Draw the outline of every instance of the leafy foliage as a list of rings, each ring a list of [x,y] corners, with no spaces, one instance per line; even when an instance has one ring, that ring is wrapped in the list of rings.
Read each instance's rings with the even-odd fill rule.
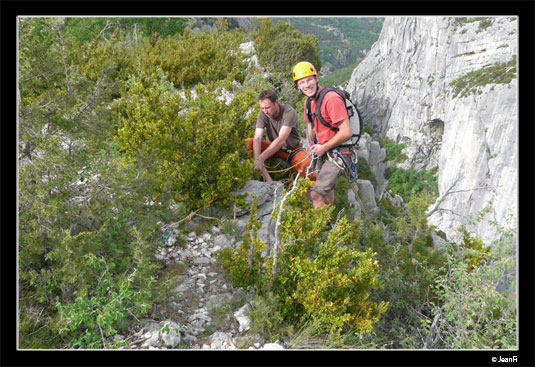
[[[244,72],[243,55],[239,50],[239,46],[243,39],[243,34],[238,30],[226,31],[227,24],[223,18],[219,23],[217,32],[203,32],[195,34],[190,29],[186,29],[183,34],[175,34],[166,38],[158,38],[150,45],[140,50],[140,59],[144,69],[147,74],[157,78],[157,70],[161,69],[176,88],[190,88],[199,83],[207,84],[225,79],[242,83],[245,77]]]
[[[64,21],[54,18],[21,20],[20,26],[21,46],[20,51],[19,165],[19,283],[21,315],[21,346],[40,347],[51,343],[56,347],[68,342],[58,332],[62,325],[55,304],[72,304],[75,294],[83,299],[96,292],[99,286],[98,277],[85,259],[93,255],[115,265],[106,275],[110,281],[120,283],[124,273],[135,267],[139,269],[128,286],[136,291],[158,272],[159,268],[153,257],[155,243],[145,240],[154,229],[154,220],[168,210],[163,206],[149,203],[152,177],[141,177],[136,168],[123,160],[115,144],[110,142],[115,128],[108,107],[114,94],[118,92],[117,81],[124,61],[133,55],[129,52],[115,52],[121,47],[110,47],[129,40],[119,34],[108,41],[97,40],[80,45],[66,30]],[[93,67],[93,59],[85,57],[90,49],[98,50],[94,60],[101,60],[97,68]],[[159,282],[151,290],[152,298],[163,288]],[[47,317],[35,317],[34,309],[41,310]]]
[[[244,184],[251,175],[251,167],[243,142],[250,132],[249,128],[254,117],[249,111],[254,103],[254,97],[250,91],[236,92],[230,102],[225,101],[223,94],[225,87],[229,89],[233,86],[229,81],[197,86],[194,92],[177,93],[161,71],[158,80],[144,74],[139,78],[133,77],[129,80],[123,97],[114,102],[114,111],[119,123],[116,139],[125,154],[144,170],[146,174],[155,177],[154,191],[156,199],[166,192],[174,192],[175,202],[183,202],[189,210],[208,207],[213,203],[224,205],[230,201],[229,193]]]
[[[162,238],[154,238],[159,221],[171,217],[170,202],[179,202],[182,212],[236,201],[229,193],[246,181],[252,172],[243,139],[253,132],[257,92],[266,87],[276,89],[286,102],[302,104],[288,77],[295,57],[317,57],[317,42],[287,25],[260,22],[255,44],[267,62],[264,70],[246,71],[238,46],[245,38],[236,31],[227,32],[223,21],[219,32],[194,34],[177,18],[146,19],[132,18],[21,18],[19,24],[19,242],[19,339],[21,348],[118,348],[112,336],[129,331],[133,323],[151,314],[173,285],[174,272],[163,269],[153,256]],[[348,182],[339,181],[333,207],[314,210],[305,195],[310,183],[299,178],[296,189],[272,215],[280,217],[277,247],[259,240],[255,205],[240,249],[223,249],[219,259],[234,284],[256,290],[257,300],[252,327],[272,340],[309,326],[357,348],[420,348],[426,334],[437,333],[436,348],[515,348],[516,314],[513,277],[515,273],[514,234],[504,229],[499,243],[488,245],[465,230],[460,244],[446,244],[446,252],[435,248],[424,212],[433,198],[435,172],[392,172],[389,183],[394,191],[405,194],[406,210],[381,199],[380,214],[364,221],[354,220],[345,200]],[[383,139],[389,161],[404,161],[400,146]],[[507,64],[505,79],[516,69]],[[326,227],[329,220],[335,223],[333,230]],[[287,54],[286,47],[293,47],[294,55]],[[366,166],[358,170],[365,179]]]
[[[281,210],[280,240],[283,245],[277,258],[271,253],[262,266],[260,254],[265,245],[255,247],[253,251],[257,265],[247,266],[247,254],[251,249],[249,239],[250,233],[244,236],[244,245],[236,250],[226,250],[220,258],[222,266],[227,270],[236,284],[252,286],[262,294],[268,290],[272,291],[278,305],[277,309],[285,319],[299,328],[312,319],[318,327],[336,337],[340,337],[340,333],[345,329],[369,332],[387,307],[387,302],[373,303],[369,301],[369,294],[380,285],[377,279],[379,269],[372,250],[362,251],[351,248],[351,244],[357,241],[359,232],[358,221],[350,222],[344,217],[337,223],[335,228],[329,232],[326,238],[322,235],[332,211],[331,207],[314,210],[305,195],[310,181],[299,178],[296,188],[288,197],[284,208],[279,207],[272,215],[276,218]]]
[[[151,306],[149,289],[153,281],[149,281],[142,290],[136,291],[133,286],[135,271],[120,281],[115,280],[112,274],[115,263],[107,264],[104,258],[97,258],[93,253],[86,256],[87,263],[96,274],[98,281],[96,288],[86,297],[78,296],[76,290],[73,295],[77,296],[72,304],[62,304],[58,302],[57,306],[63,325],[59,330],[60,335],[69,331],[72,335],[72,347],[107,348],[105,338],[115,334],[119,325],[130,315],[135,318],[144,314],[149,310]],[[114,342],[113,347],[118,346]]]
[[[386,160],[391,162],[393,164],[401,163],[407,159],[406,155],[402,153],[403,148],[405,148],[405,144],[397,144],[392,140],[387,138],[379,139],[380,146],[386,150]]]
[[[21,347],[55,347],[65,344],[73,346],[104,344],[124,318],[115,316],[131,306],[130,300],[113,304],[104,311],[114,317],[97,325],[108,330],[96,340],[94,322],[83,316],[105,280],[110,287],[123,295],[132,292],[139,295],[152,277],[160,276],[150,289],[150,300],[155,301],[164,295],[171,282],[172,275],[162,273],[153,256],[157,242],[150,239],[159,218],[169,211],[165,204],[172,198],[164,185],[170,181],[157,182],[162,172],[156,170],[154,175],[147,174],[147,167],[142,166],[150,155],[164,157],[159,147],[149,148],[134,159],[124,154],[129,149],[134,153],[135,141],[114,143],[113,138],[121,121],[110,107],[114,98],[145,91],[140,80],[151,86],[160,86],[142,96],[149,98],[157,94],[160,102],[167,101],[179,103],[194,112],[188,118],[190,139],[185,145],[202,149],[209,144],[214,150],[205,149],[207,159],[220,162],[217,166],[219,181],[209,183],[221,189],[220,193],[235,188],[249,172],[244,151],[235,148],[243,146],[247,120],[244,116],[252,104],[252,97],[246,92],[229,102],[229,108],[221,98],[222,83],[198,87],[199,97],[180,98],[164,74],[143,73],[143,65],[147,65],[140,50],[148,51],[153,45],[141,34],[123,34],[118,24],[108,18],[103,25],[98,18],[86,21],[60,18],[33,18],[20,21],[20,95],[19,244],[19,267],[21,318]],[[204,118],[202,127],[219,126],[217,134],[202,137],[193,126],[196,114]],[[158,125],[156,120],[133,138],[155,143]],[[109,265],[105,277],[98,275],[86,260],[88,256],[95,256]],[[85,326],[66,333],[59,333],[68,314],[71,319],[85,320]],[[139,101],[128,101],[134,109],[122,112],[140,118],[151,109]],[[172,103],[167,109],[156,110],[171,119],[180,114]],[[131,268],[138,269],[127,284],[122,281]],[[194,174],[201,180],[206,170],[201,164]],[[203,204],[214,201],[211,197],[198,195]],[[119,98],[115,105],[129,108],[128,103]],[[190,149],[188,162],[196,164]],[[168,143],[184,144],[169,138]],[[159,201],[153,200],[157,188]],[[61,305],[62,316],[55,305]],[[150,307],[139,309],[149,313]],[[241,38],[228,37],[236,42]],[[228,90],[235,87],[226,83]],[[35,316],[44,313],[46,317]]]
[[[156,33],[162,37],[177,34],[181,34],[185,28],[186,18],[152,18],[148,17],[140,18],[135,17],[121,18],[104,18],[92,17],[88,18],[83,17],[79,18],[65,18],[66,32],[73,35],[77,41],[86,42],[93,40],[101,32],[103,36],[108,37],[113,34],[116,30],[127,31],[134,33],[139,33],[149,37]]]
[[[273,65],[276,71],[289,76],[294,65],[301,61],[309,61],[315,66],[317,70],[321,70],[321,63],[320,59],[317,55],[319,48],[316,37],[302,34],[293,27],[284,22],[278,22],[273,26],[270,18],[262,18],[259,23],[259,28],[255,40],[255,47],[258,53],[260,64],[265,66],[269,65]]]
[[[412,168],[405,170],[394,167],[391,170],[388,186],[395,194],[402,196],[405,200],[414,195],[426,191],[438,197],[438,182],[436,172],[437,174],[438,166],[430,170],[421,170],[417,171]]]
[[[444,266],[443,275],[436,280],[435,288],[442,301],[434,310],[435,314],[439,315],[441,321],[437,331],[438,336],[437,344],[448,348],[463,349],[513,349],[517,347],[517,315],[514,278],[516,266],[514,242],[514,232],[507,233],[490,251],[490,247],[484,248],[480,246],[482,242],[468,235],[466,229],[462,229],[464,238],[460,245],[448,244],[449,256]]]
[[[379,185],[377,179],[366,159],[358,159],[356,168],[357,168],[358,177],[363,180],[367,180],[371,182],[375,189],[377,189]]]

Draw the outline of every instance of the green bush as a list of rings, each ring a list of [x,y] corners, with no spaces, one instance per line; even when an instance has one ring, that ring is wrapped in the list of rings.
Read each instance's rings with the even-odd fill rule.
[[[306,60],[312,63],[318,71],[322,68],[320,59],[317,55],[319,50],[318,42],[315,36],[311,35],[305,35],[298,31],[287,23],[280,21],[273,26],[270,18],[262,18],[259,23],[259,28],[256,32],[255,47],[259,56],[259,63],[264,66],[273,65],[276,71],[286,75],[290,78],[292,69],[298,62]]]
[[[449,86],[451,87],[454,97],[458,97],[462,98],[476,93],[480,94],[483,86],[490,84],[509,84],[514,79],[516,79],[517,64],[515,55],[510,62],[499,63],[477,70],[468,73],[462,77],[450,82]]]
[[[145,72],[156,77],[156,69],[161,69],[176,88],[190,88],[199,83],[208,84],[216,81],[228,79],[243,83],[245,78],[243,56],[238,47],[243,40],[243,33],[237,30],[227,31],[227,22],[222,18],[218,24],[218,32],[208,32],[194,33],[187,29],[181,34],[175,34],[165,38],[158,38],[153,42],[140,49],[139,59]]]
[[[363,133],[367,133],[368,134],[371,136],[373,136],[374,132],[372,127],[368,125],[367,125],[363,127]]]
[[[261,222],[256,219],[257,207],[257,198],[254,198],[251,208],[250,220],[247,226],[247,230],[243,237],[242,245],[238,249],[226,248],[218,252],[218,261],[225,270],[231,282],[235,285],[246,289],[250,287],[255,288],[258,292],[263,293],[267,292],[268,284],[272,281],[271,270],[271,263],[269,260],[265,262],[261,255],[265,248],[266,244],[262,241],[258,240],[257,233],[261,226]]]
[[[143,169],[143,175],[152,175],[155,180],[153,188],[155,194],[154,201],[167,192],[174,192],[174,201],[183,203],[188,210],[207,209],[211,204],[226,205],[232,199],[230,192],[241,186],[251,177],[252,167],[243,141],[251,132],[250,127],[256,117],[248,112],[255,103],[255,98],[250,91],[236,92],[228,105],[222,96],[222,90],[233,90],[230,81],[225,81],[196,86],[194,94],[187,91],[183,95],[175,90],[160,71],[158,79],[148,75],[133,77],[127,82],[127,89],[121,99],[114,101],[114,113],[120,124],[115,140],[119,143],[124,153]]]
[[[356,165],[358,177],[363,180],[367,180],[371,182],[375,190],[377,190],[379,185],[376,177],[366,159],[361,158],[357,160],[357,165]]]
[[[412,168],[405,170],[393,167],[390,175],[388,179],[388,189],[390,189],[396,194],[401,195],[406,203],[411,196],[426,191],[437,197],[438,195],[438,179],[437,174],[438,166],[430,170],[423,170],[417,171]]]
[[[516,252],[514,246],[513,236],[508,235],[490,251],[486,248],[480,248],[481,241],[465,235],[463,241],[460,245],[448,244],[448,257],[441,276],[436,280],[435,291],[440,297],[440,302],[433,311],[440,319],[436,333],[438,335],[436,343],[438,348],[466,349],[517,349],[517,315],[515,289]],[[474,247],[474,240],[478,243]]]
[[[383,286],[371,295],[371,301],[388,300],[389,307],[371,333],[357,337],[350,333],[347,335],[348,341],[354,343],[357,348],[399,348],[416,349],[421,348],[421,320],[427,320],[432,311],[429,302],[438,298],[432,290],[435,279],[440,273],[445,260],[445,255],[442,250],[434,248],[431,235],[433,230],[427,223],[426,209],[431,202],[428,194],[422,193],[410,199],[407,209],[393,207],[388,200],[380,202],[380,220],[372,219],[364,222],[358,244],[359,248],[372,249],[377,255],[378,266],[381,270],[378,277]]]
[[[233,277],[235,283],[242,286],[247,285],[258,290],[260,294],[265,294],[266,290],[272,292],[277,302],[277,309],[286,321],[298,329],[311,319],[321,329],[339,339],[343,330],[355,330],[359,332],[369,332],[388,306],[386,302],[373,303],[369,301],[370,293],[380,285],[377,279],[379,267],[372,250],[360,251],[351,247],[358,240],[359,230],[358,221],[350,222],[344,216],[326,236],[327,220],[331,216],[332,206],[314,210],[306,195],[310,181],[299,178],[295,190],[287,197],[283,208],[278,207],[272,215],[277,219],[280,211],[280,244],[276,243],[266,260],[253,254],[260,254],[263,247],[256,246],[251,253],[250,241],[251,233],[244,235],[244,246],[228,252],[221,260],[221,264]],[[247,259],[252,259],[252,266],[247,264]],[[253,232],[252,243],[255,243]]]
[[[117,347],[117,342],[107,346],[106,339],[116,333],[124,320],[131,317],[136,318],[146,314],[151,307],[150,296],[150,290],[152,279],[140,290],[136,290],[133,285],[136,268],[132,273],[120,280],[115,280],[112,271],[116,264],[107,262],[103,257],[98,258],[92,254],[87,254],[86,258],[87,264],[95,274],[97,279],[97,286],[86,296],[80,296],[76,291],[72,294],[77,297],[73,303],[68,304],[56,303],[62,325],[59,330],[59,334],[69,334],[70,342],[73,348],[86,347],[92,349],[112,347]]]
[[[151,277],[162,275],[154,257],[157,243],[149,238],[158,221],[169,209],[159,202],[151,202],[154,177],[141,174],[141,169],[124,160],[111,138],[117,125],[108,108],[125,74],[134,70],[132,61],[136,51],[129,39],[116,32],[108,39],[97,39],[82,44],[76,41],[63,21],[56,18],[31,18],[20,22],[20,87],[19,181],[18,272],[20,322],[19,348],[61,348],[71,345],[84,331],[78,328],[67,336],[58,332],[64,325],[56,307],[58,303],[66,306],[76,303],[75,299],[88,300],[96,294],[100,278],[86,261],[88,256],[95,256],[114,266],[109,268],[106,276],[111,288],[120,289],[125,274],[137,268],[129,287],[137,291],[150,282]],[[169,274],[156,281],[150,289],[151,300],[155,301],[168,287]],[[113,304],[105,311],[113,314],[121,309],[120,304]],[[162,203],[170,198],[162,196]]]
[[[386,150],[386,156],[385,161],[390,161],[392,165],[403,162],[407,159],[407,156],[400,152],[405,148],[405,144],[398,144],[391,140],[392,139],[384,138],[379,140],[380,146]]]
[[[267,342],[275,342],[292,333],[293,329],[291,326],[284,323],[284,318],[278,308],[278,303],[275,295],[271,292],[267,292],[262,296],[258,294],[254,296],[251,307],[247,313],[251,320],[250,325],[251,332],[255,334],[258,333],[264,337]]]

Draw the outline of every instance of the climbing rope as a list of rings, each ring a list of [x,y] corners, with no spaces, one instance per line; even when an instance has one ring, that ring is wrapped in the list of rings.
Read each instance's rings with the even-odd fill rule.
[[[266,171],[269,173],[273,173],[284,172],[289,170],[292,169],[297,166],[303,162],[307,159],[308,159],[308,154],[306,157],[299,162],[288,168],[283,169],[279,170],[270,170]],[[266,168],[275,168],[280,164],[278,164],[274,167],[270,167],[266,166]]]

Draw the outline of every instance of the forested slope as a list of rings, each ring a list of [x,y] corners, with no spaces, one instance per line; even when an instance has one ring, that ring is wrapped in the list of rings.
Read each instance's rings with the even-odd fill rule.
[[[257,177],[243,139],[253,136],[258,92],[272,88],[302,116],[303,98],[291,83],[289,71],[296,62],[307,59],[320,65],[318,40],[284,23],[273,25],[268,18],[257,20],[248,34],[221,19],[215,21],[217,32],[193,32],[182,19],[52,18],[21,18],[19,22],[18,107],[18,245],[19,347],[23,349],[129,348],[136,327],[148,319],[194,320],[196,316],[161,312],[180,295],[175,291],[189,274],[201,280],[194,270],[160,255],[169,242],[164,230],[171,226],[175,231],[172,252],[201,265],[205,260],[184,253],[202,242],[204,252],[212,241],[211,234],[222,232],[234,238],[218,255],[217,269],[225,271],[227,282],[254,298],[250,339],[260,334],[263,342],[278,340],[288,347],[299,345],[306,336],[318,336],[322,348],[513,348],[516,343],[516,311],[514,299],[496,288],[501,269],[512,264],[511,255],[487,250],[482,242],[465,230],[462,242],[438,248],[433,243],[434,228],[427,223],[425,210],[436,196],[426,185],[416,185],[394,204],[382,194],[373,210],[358,215],[348,200],[349,184],[342,180],[337,189],[335,205],[314,211],[305,194],[311,182],[281,173],[284,202],[268,201],[269,213],[262,214],[276,226],[274,239],[266,242],[259,237],[258,202],[236,193]],[[373,201],[376,163],[363,158],[359,160],[359,196],[369,187]],[[211,335],[227,316],[244,304],[244,300],[210,310],[213,323],[202,332]],[[381,150],[370,129],[358,149],[371,158],[371,149]],[[235,214],[243,209],[249,211],[249,223],[238,228]],[[244,43],[254,44],[254,55],[243,52]],[[172,348],[200,348],[200,343],[178,345]],[[456,319],[469,322],[466,328],[457,328]],[[245,348],[257,343],[248,339],[239,345]],[[483,314],[475,311],[480,303],[486,303]],[[389,197],[396,195],[397,185],[391,185]],[[446,320],[437,327],[436,314]],[[393,144],[386,144],[389,150],[400,150]],[[391,152],[381,155],[397,159]]]

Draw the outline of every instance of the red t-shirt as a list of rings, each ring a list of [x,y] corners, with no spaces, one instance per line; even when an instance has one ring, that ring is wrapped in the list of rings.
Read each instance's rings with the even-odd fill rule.
[[[336,124],[349,117],[347,111],[344,100],[336,92],[330,91],[324,97],[321,107],[321,112],[323,119],[334,127],[337,127]],[[332,138],[338,132],[332,130],[325,126],[320,122],[318,117],[315,117],[314,126],[317,142],[320,144],[324,144]],[[316,100],[311,100],[311,111],[315,113],[316,107]],[[305,123],[306,121],[306,115],[305,117]],[[306,100],[305,105],[306,107]]]

